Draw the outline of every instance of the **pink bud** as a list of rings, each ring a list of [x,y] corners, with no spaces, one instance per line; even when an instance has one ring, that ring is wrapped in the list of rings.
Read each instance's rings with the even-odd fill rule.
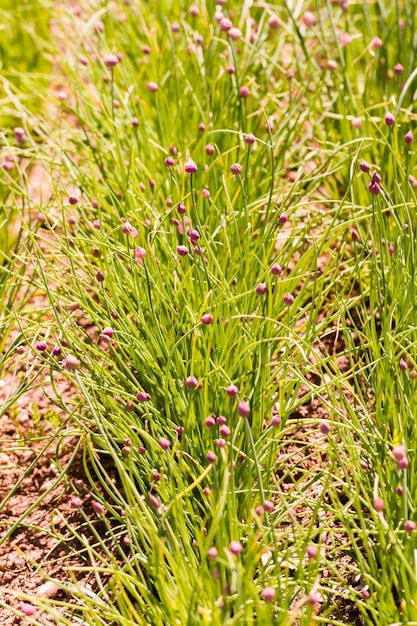
[[[187,247],[182,245],[177,247],[177,252],[179,256],[183,257],[188,255],[189,253],[189,251]]]
[[[278,16],[274,15],[268,19],[268,25],[271,30],[275,30],[279,28],[280,24],[280,20],[279,20]]]
[[[340,35],[339,40],[340,45],[344,47],[348,46],[351,42],[352,41],[351,36],[347,33],[345,32]]]
[[[215,418],[212,416],[210,416],[206,418],[205,423],[206,426],[211,429],[212,428],[215,426],[216,422]]]
[[[168,167],[172,167],[175,163],[174,159],[171,157],[166,157],[164,161],[164,165]]]
[[[406,144],[409,145],[413,142],[413,135],[410,129],[406,134],[404,138]]]
[[[205,151],[208,156],[212,156],[215,152],[215,147],[211,144],[207,144],[205,148]]]
[[[399,75],[400,74],[404,71],[404,67],[399,63],[398,63],[394,66],[394,70],[395,74]]]
[[[97,515],[101,515],[105,513],[106,512],[106,508],[99,502],[93,500],[91,503],[91,505],[94,511]]]
[[[233,26],[232,22],[227,18],[223,17],[219,22],[220,30],[224,32],[228,32]]]
[[[251,145],[253,145],[256,141],[256,137],[251,133],[245,137],[245,140],[246,144]]]
[[[224,424],[220,426],[219,433],[220,434],[222,438],[226,438],[230,436],[231,432],[230,428],[226,425]]]
[[[157,92],[159,87],[158,88],[158,84],[156,82],[150,81],[147,86],[149,92],[152,93],[152,94]]]
[[[240,30],[240,29],[233,27],[228,31],[228,35],[232,41],[237,41],[242,37],[242,33]]]
[[[282,274],[282,269],[280,265],[276,263],[271,267],[271,271],[270,269],[272,275],[279,276]]]
[[[184,169],[186,173],[193,174],[197,172],[198,170],[197,166],[194,161],[190,158],[189,157],[185,163],[184,168]]]
[[[283,299],[284,303],[288,306],[291,306],[294,302],[294,298],[292,294],[288,293],[286,294],[285,294]]]
[[[241,400],[238,405],[238,412],[239,416],[243,418],[247,418],[250,415],[251,411],[249,404],[244,400]]]
[[[395,119],[392,113],[387,113],[385,116],[385,122],[388,127],[393,126],[395,122]]]
[[[232,541],[231,542],[229,548],[230,552],[235,555],[236,555],[240,554],[243,550],[243,547],[239,541],[234,541],[236,540]]]
[[[415,531],[416,529],[416,524],[414,521],[408,520],[404,523],[404,528],[406,532],[410,533]]]
[[[76,370],[80,365],[80,361],[78,359],[71,355],[67,355],[64,361],[63,360],[63,365],[67,370],[72,371]]]
[[[150,401],[151,399],[151,397],[149,393],[143,391],[139,391],[136,395],[136,397],[139,402],[143,402]]]
[[[35,615],[38,609],[34,606],[31,604],[26,602],[22,602],[20,605],[20,609],[22,613],[26,616],[31,616]]]
[[[107,67],[112,68],[115,66],[119,63],[119,60],[117,56],[112,54],[109,54],[111,55],[108,55],[104,58],[104,62]]]
[[[192,390],[196,389],[197,388],[199,384],[199,380],[194,376],[190,375],[186,380],[186,385],[187,389]]]
[[[266,500],[265,500],[262,505],[264,510],[267,512],[272,512],[275,510],[275,506],[272,501]]]
[[[204,314],[201,318],[201,323],[205,325],[210,325],[213,321],[213,316],[209,314]]]
[[[170,446],[171,445],[169,440],[163,437],[159,439],[159,445],[163,450],[167,450]]]
[[[406,456],[406,450],[405,446],[400,444],[400,445],[395,446],[392,451],[393,456],[395,460],[399,461],[400,460]]]
[[[215,462],[217,459],[217,457],[215,453],[211,451],[208,451],[206,455],[206,459],[208,463],[215,463]]]
[[[318,551],[317,546],[313,544],[311,544],[307,547],[306,552],[306,554],[307,558],[311,560],[315,558],[316,558]]]
[[[209,548],[207,552],[207,556],[208,558],[213,559],[217,558],[218,554],[218,553],[217,549],[213,546]]]
[[[261,594],[262,598],[264,601],[271,602],[275,599],[276,593],[275,589],[272,587],[268,586],[263,588]]]
[[[320,425],[320,431],[323,435],[327,435],[330,432],[331,428],[329,423],[325,420],[323,420]]]
[[[408,462],[406,458],[404,457],[399,460],[398,461],[398,469],[402,471],[406,469],[408,466]]]
[[[240,96],[243,98],[247,99],[250,95],[250,91],[248,87],[246,86],[242,86],[240,89]]]
[[[234,398],[238,393],[238,388],[236,385],[232,384],[227,387],[226,392],[229,397]]]
[[[337,65],[336,61],[332,60],[328,60],[327,63],[327,68],[331,71],[335,70],[337,67]]]
[[[238,163],[233,163],[230,169],[232,174],[238,176],[236,175],[240,175],[242,172],[242,166]]]
[[[317,21],[315,15],[310,11],[306,11],[303,15],[302,20],[303,24],[308,27],[309,27],[313,26],[316,22]]]
[[[384,500],[383,502],[382,498],[375,498],[373,502],[373,509],[374,507],[375,511],[380,512],[384,509]]]
[[[82,507],[83,506],[83,502],[82,499],[77,496],[75,496],[71,498],[70,503],[71,508],[77,509]]]
[[[161,505],[159,500],[158,497],[152,494],[149,494],[149,501],[152,508],[156,510],[159,509],[160,505]]]
[[[383,43],[383,42],[379,37],[375,37],[371,40],[370,45],[370,47],[374,49],[378,49],[382,47]]]
[[[76,205],[78,202],[78,197],[74,195],[70,195],[68,199],[69,204],[74,205]]]

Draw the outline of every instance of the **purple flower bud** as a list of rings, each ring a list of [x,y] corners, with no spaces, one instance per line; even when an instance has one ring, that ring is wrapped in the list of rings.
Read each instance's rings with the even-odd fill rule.
[[[284,213],[280,215],[279,219],[279,223],[282,224],[286,223],[288,221],[288,217],[286,213]]]
[[[45,341],[41,341],[36,344],[36,349],[40,352],[46,351],[47,349],[47,344]]]
[[[213,546],[209,548],[207,552],[207,557],[211,559],[214,559],[218,557],[218,553],[217,549]]]
[[[171,157],[166,157],[164,161],[164,165],[168,167],[172,167],[175,163],[174,159]]]
[[[100,220],[98,219],[94,219],[92,223],[93,227],[97,230],[99,230],[101,226]]]
[[[226,438],[230,436],[231,432],[230,428],[226,425],[224,424],[220,427],[219,431],[219,435],[220,434],[222,438]]]
[[[386,125],[390,127],[394,125],[395,121],[395,119],[392,113],[387,113],[385,116],[385,121]]]
[[[148,91],[153,94],[157,92],[159,87],[158,88],[158,84],[156,82],[150,81],[147,86]]]
[[[64,361],[63,360],[63,365],[67,370],[72,371],[76,370],[80,365],[80,361],[75,357],[71,355],[67,355]]]
[[[272,275],[280,276],[282,273],[282,269],[280,265],[276,263],[271,267],[271,271],[270,269]]]
[[[279,427],[281,423],[281,417],[278,415],[273,415],[271,419],[271,426],[275,428]]]
[[[23,602],[21,603],[20,604],[20,611],[26,616],[31,616],[35,615],[38,609],[33,605],[27,602]]]
[[[222,18],[219,23],[220,29],[220,30],[224,32],[228,32],[233,26],[232,22],[227,18]]]
[[[374,172],[372,175],[371,180],[373,182],[380,183],[382,179],[378,172]]]
[[[371,181],[368,186],[368,188],[372,195],[378,195],[380,192],[380,188],[377,182],[375,182]]]
[[[268,26],[271,30],[275,30],[279,28],[280,24],[280,21],[278,17],[279,16],[273,15],[268,19]]]
[[[74,205],[76,205],[78,202],[79,201],[77,196],[73,195],[70,195],[68,199],[69,204]]]
[[[251,145],[253,145],[256,141],[256,137],[251,133],[245,137],[245,140],[246,144]]]
[[[217,458],[216,454],[212,451],[208,451],[206,455],[206,459],[208,462],[209,463],[216,463],[214,462],[218,459]]]
[[[110,54],[111,55],[107,55],[104,59],[104,62],[107,67],[111,68],[115,66],[119,63],[119,59],[116,55]]]
[[[204,314],[201,318],[201,323],[205,325],[210,325],[213,321],[213,316],[210,314]]]
[[[275,599],[276,593],[275,589],[273,587],[267,586],[262,589],[261,596],[263,600],[267,602],[271,602]]]
[[[413,135],[410,129],[406,134],[404,138],[406,144],[409,145],[413,142]]]
[[[362,159],[359,166],[361,170],[362,171],[366,173],[370,172],[371,167],[367,161],[363,160]]]
[[[215,152],[215,147],[211,144],[207,144],[205,148],[205,151],[208,156],[212,156]]]
[[[400,444],[400,445],[395,446],[392,451],[392,454],[395,460],[399,461],[400,460],[406,456],[406,449],[404,445]]]
[[[239,541],[232,540],[230,544],[229,549],[232,554],[236,555],[240,554],[243,550],[243,547]]]
[[[402,371],[406,371],[407,369],[407,364],[405,360],[404,359],[400,359],[399,364],[399,366]]]
[[[136,395],[136,397],[139,402],[143,402],[150,401],[151,399],[151,397],[149,393],[143,391],[139,391]]]
[[[223,448],[225,447],[227,442],[226,441],[224,438],[220,438],[215,440],[215,443],[218,448]]]
[[[242,37],[242,33],[239,28],[233,27],[228,31],[228,35],[232,41],[237,41]]]
[[[215,418],[212,416],[210,416],[206,418],[205,423],[206,426],[211,429],[212,428],[215,426],[216,422]]]
[[[265,283],[260,283],[256,288],[256,293],[259,295],[263,295],[265,294],[267,290],[266,285]]]
[[[55,356],[60,356],[62,351],[60,347],[61,346],[55,345],[52,350],[52,354]]]
[[[94,500],[91,503],[91,505],[94,511],[97,515],[101,515],[105,513],[106,512],[106,508],[99,502]]]
[[[325,420],[323,420],[320,425],[320,431],[323,435],[327,435],[330,432],[331,428],[329,422],[328,422]]]
[[[181,245],[177,247],[177,251],[178,255],[183,257],[188,255],[189,253],[189,251],[187,247],[183,245]]]
[[[82,507],[83,506],[83,502],[82,499],[77,496],[75,496],[71,498],[70,503],[71,508],[73,508],[77,509]]]
[[[170,446],[171,445],[169,440],[163,437],[159,439],[159,445],[163,450],[167,450]]]
[[[399,63],[398,63],[394,66],[394,70],[395,74],[399,75],[400,74],[404,71],[404,67]]]
[[[226,424],[227,422],[227,418],[221,415],[216,418],[216,420],[217,424],[222,425]]]
[[[192,244],[195,245],[200,238],[200,236],[199,232],[193,229],[189,231],[189,236]]]
[[[198,379],[194,376],[190,375],[192,376],[187,377],[186,381],[186,385],[187,389],[192,390],[196,389],[198,387],[199,383]]]
[[[288,293],[286,293],[283,298],[284,303],[288,306],[291,306],[294,302],[294,298],[292,294]]]
[[[375,511],[379,512],[383,511],[385,504],[384,506],[384,502],[381,497],[380,499],[379,497],[373,500],[373,507],[375,510]]]
[[[197,172],[198,170],[196,163],[190,158],[188,158],[184,166],[184,170],[186,173],[193,174]]]
[[[379,37],[375,37],[371,40],[370,45],[370,47],[374,49],[378,49],[382,47],[383,43],[383,42]]]
[[[275,505],[269,500],[265,500],[262,505],[264,510],[265,511],[269,512],[273,512],[275,509]]]
[[[240,89],[240,96],[245,99],[247,99],[250,95],[250,91],[248,87],[246,86],[242,86]]]
[[[233,384],[232,384],[227,387],[226,392],[229,397],[233,398],[238,394],[238,390],[239,391],[237,386]]]
[[[233,175],[240,175],[242,172],[242,166],[238,163],[233,163],[230,169]]]
[[[251,410],[249,405],[245,400],[241,400],[238,404],[238,412],[239,416],[243,418],[247,418],[250,414]]]
[[[159,500],[158,497],[150,493],[149,496],[149,501],[152,508],[156,510],[159,509],[160,505],[161,505]]]
[[[404,457],[398,460],[398,469],[402,471],[404,471],[408,466],[408,460],[405,458],[407,457]]]
[[[410,533],[415,531],[416,529],[416,524],[414,521],[408,520],[404,523],[404,528],[406,532]]]
[[[315,15],[311,11],[307,11],[303,14],[302,19],[302,21],[305,26],[309,27],[313,26],[316,23],[317,19]]]
[[[306,552],[306,554],[307,558],[311,560],[315,558],[316,558],[318,551],[317,546],[313,544],[311,544],[307,547]]]
[[[103,329],[102,334],[107,336],[111,338],[113,335],[114,334],[114,330],[112,329],[113,328],[107,327]]]

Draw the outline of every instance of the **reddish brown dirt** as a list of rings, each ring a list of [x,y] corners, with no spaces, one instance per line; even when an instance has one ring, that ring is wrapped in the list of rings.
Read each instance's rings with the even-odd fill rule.
[[[21,595],[59,598],[60,591],[55,587],[44,588],[45,575],[64,583],[70,580],[69,573],[72,567],[84,565],[58,538],[66,523],[73,526],[80,522],[80,511],[71,507],[71,498],[74,494],[72,482],[85,476],[79,454],[74,455],[79,440],[73,434],[65,436],[65,430],[58,438],[53,437],[66,416],[61,411],[53,415],[54,427],[44,416],[52,417],[50,403],[42,388],[35,388],[23,395],[18,401],[0,420],[0,624],[10,626],[19,624],[23,621],[16,614],[22,600]],[[0,384],[0,406],[4,404],[13,374],[6,374]],[[71,388],[61,381],[61,392],[67,396],[72,394]],[[83,587],[89,587],[90,574],[86,574],[82,582]],[[67,473],[64,478],[60,478],[63,472]]]

